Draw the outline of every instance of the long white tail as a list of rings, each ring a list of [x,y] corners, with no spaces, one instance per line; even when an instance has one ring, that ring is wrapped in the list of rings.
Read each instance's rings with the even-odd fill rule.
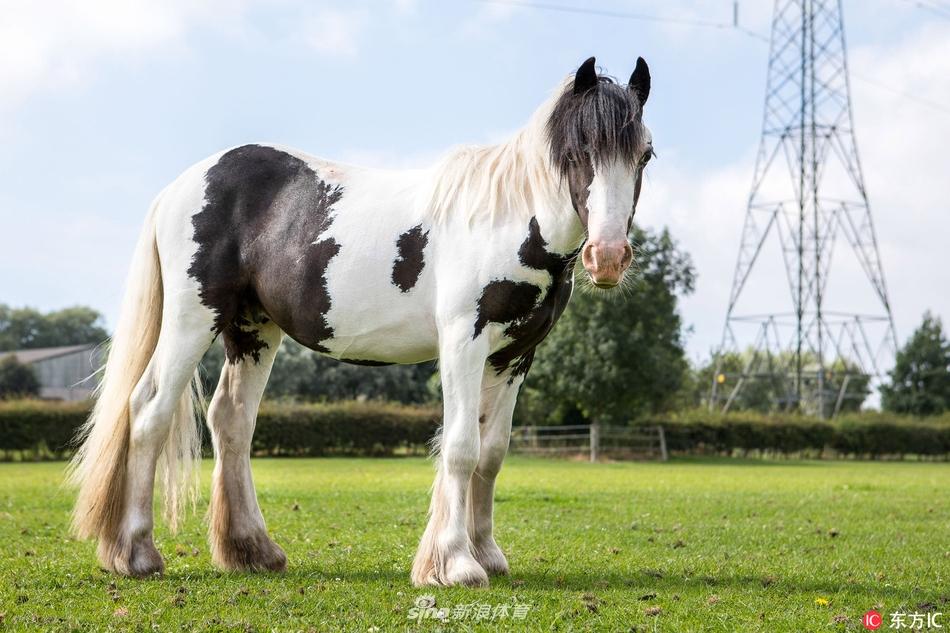
[[[80,538],[96,537],[108,542],[116,542],[124,511],[127,458],[130,436],[130,400],[134,390],[145,372],[156,348],[162,323],[163,288],[155,230],[156,201],[148,215],[136,247],[126,285],[126,291],[92,412],[76,439],[81,445],[70,464],[68,482],[80,487],[72,521],[73,532]],[[171,428],[159,463],[164,472],[160,476],[165,488],[165,511],[172,528],[176,527],[190,490],[197,491],[196,465],[200,457],[200,430],[196,420],[196,407],[203,403],[196,374],[195,389],[186,389],[173,417]]]

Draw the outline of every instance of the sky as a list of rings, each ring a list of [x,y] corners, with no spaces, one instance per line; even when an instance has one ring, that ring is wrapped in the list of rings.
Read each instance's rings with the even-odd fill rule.
[[[515,6],[502,2],[411,0],[344,2],[225,0],[0,0],[0,219],[0,302],[49,310],[79,304],[94,306],[114,324],[134,240],[152,198],[189,165],[223,148],[249,142],[276,142],[351,163],[400,168],[424,166],[456,144],[498,142],[517,130],[564,76],[593,54],[602,70],[625,81],[639,55],[649,62],[654,83],[645,114],[659,158],[651,163],[636,219],[648,228],[668,227],[699,272],[695,292],[681,302],[690,359],[705,359],[720,338],[761,128],[768,44],[735,29],[689,26],[681,21],[732,22],[732,1],[563,0],[562,5],[662,17],[661,22]],[[925,309],[950,318],[950,153],[950,1],[844,0],[856,135],[899,338],[903,341],[919,323]],[[835,306],[861,305],[869,291],[860,268],[835,261]],[[739,24],[754,33],[769,34],[771,2],[739,1]],[[762,269],[779,275],[781,265],[773,260]]]

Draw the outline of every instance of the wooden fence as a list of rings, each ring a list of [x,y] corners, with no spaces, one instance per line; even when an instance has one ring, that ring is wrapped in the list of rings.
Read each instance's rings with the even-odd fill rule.
[[[663,426],[637,427],[612,427],[594,424],[588,425],[540,426],[522,426],[511,429],[511,451],[525,454],[573,456],[584,455],[594,462],[602,457],[614,459],[637,459],[652,458],[667,461],[668,455]]]

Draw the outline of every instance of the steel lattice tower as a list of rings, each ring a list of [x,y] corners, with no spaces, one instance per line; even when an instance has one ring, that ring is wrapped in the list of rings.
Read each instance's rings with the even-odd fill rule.
[[[837,0],[776,0],[773,14],[763,127],[720,348],[716,353],[710,407],[728,409],[754,381],[768,381],[773,400],[782,408],[800,409],[822,416],[839,412],[857,378],[869,386],[881,373],[882,362],[888,362],[896,347],[894,324],[854,135],[841,1]],[[761,301],[763,293],[749,292],[750,274],[763,266],[760,255],[777,238],[791,295],[791,308],[781,312],[771,299],[769,309],[741,314],[750,297]],[[870,308],[855,314],[853,302],[840,311],[828,286],[835,244],[838,237],[846,241],[866,279]],[[741,369],[729,372],[723,362],[729,352],[741,360]]]

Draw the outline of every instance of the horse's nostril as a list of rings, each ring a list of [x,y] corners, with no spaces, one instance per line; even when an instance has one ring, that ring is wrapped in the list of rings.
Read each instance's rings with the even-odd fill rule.
[[[596,268],[596,259],[594,245],[589,243],[582,249],[582,262],[585,267],[589,269],[593,267]]]
[[[632,248],[629,244],[625,244],[624,253],[622,259],[621,268],[626,269],[632,262],[633,252]]]

